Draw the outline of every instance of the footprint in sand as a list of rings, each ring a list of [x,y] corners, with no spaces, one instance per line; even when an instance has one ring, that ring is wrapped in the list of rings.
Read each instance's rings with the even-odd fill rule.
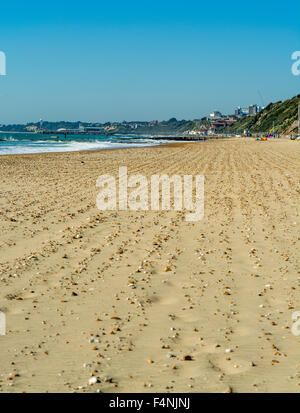
[[[157,299],[157,303],[163,305],[170,305],[178,303],[178,299],[175,297],[169,296],[167,297],[159,298]]]
[[[249,361],[243,360],[244,359],[235,358],[230,360],[226,360],[226,357],[223,355],[210,355],[209,357],[208,355],[208,360],[212,368],[229,375],[233,375],[243,373],[246,371],[250,370],[250,366]]]

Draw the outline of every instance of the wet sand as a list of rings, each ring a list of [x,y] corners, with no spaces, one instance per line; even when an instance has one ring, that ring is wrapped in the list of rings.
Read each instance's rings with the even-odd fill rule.
[[[7,334],[0,337],[0,392],[292,392],[300,392],[300,337],[292,334],[292,313],[300,310],[299,265],[299,142],[284,140],[260,142],[250,139],[234,139],[211,142],[185,143],[161,147],[78,153],[0,156],[0,310],[6,314]],[[118,175],[119,166],[128,166],[128,174],[203,174],[205,178],[205,215],[202,221],[191,223],[185,221],[185,211],[136,212],[132,211],[99,211],[96,207],[96,178],[105,173]]]

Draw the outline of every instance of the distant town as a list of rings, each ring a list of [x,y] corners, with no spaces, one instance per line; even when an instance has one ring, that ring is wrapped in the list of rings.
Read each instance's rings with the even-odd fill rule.
[[[35,123],[29,123],[25,125],[18,124],[8,125],[0,125],[0,131],[44,133],[79,134],[107,134],[111,135],[116,134],[158,134],[162,135],[167,134],[172,134],[203,135],[205,136],[218,134],[222,130],[227,127],[231,127],[238,121],[243,118],[256,115],[264,109],[264,108],[256,104],[253,104],[248,107],[237,107],[232,115],[225,115],[218,111],[213,111],[207,116],[200,119],[188,120],[179,120],[172,118],[167,121],[160,121],[156,120],[148,121],[134,121],[112,122],[100,123],[72,122],[60,121],[62,122],[50,122],[42,120]]]

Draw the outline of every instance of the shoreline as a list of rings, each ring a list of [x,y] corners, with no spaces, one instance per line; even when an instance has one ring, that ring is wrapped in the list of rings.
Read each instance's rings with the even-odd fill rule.
[[[16,157],[25,156],[37,156],[42,155],[40,156],[49,155],[62,155],[67,154],[65,155],[72,154],[86,154],[96,152],[96,153],[100,153],[104,151],[114,151],[140,149],[150,148],[167,147],[178,144],[180,145],[183,143],[188,143],[186,142],[180,142],[176,143],[171,143],[152,145],[146,145],[141,147],[135,146],[123,148],[107,148],[97,149],[83,150],[65,151],[47,152],[16,154],[0,154],[0,159],[3,157],[13,157],[18,156]],[[192,142],[187,142],[190,143]]]
[[[120,148],[105,148],[101,149],[79,150],[70,151],[56,152],[42,152],[36,153],[14,154],[0,154],[0,159],[3,157],[13,157],[17,156],[18,157],[23,156],[56,155],[80,154],[97,153],[113,151],[141,150],[148,148],[170,148],[188,144],[194,144],[205,143],[209,142],[208,140],[206,141],[186,141],[178,142],[162,143],[154,145],[136,146]],[[235,138],[238,139],[240,138]]]
[[[0,160],[2,157],[17,156],[22,156],[58,154],[81,153],[111,151],[131,149],[155,148],[162,147],[172,147],[172,145],[177,145],[202,143],[206,143],[217,142],[223,140],[228,142],[232,141],[251,140],[255,140],[256,137],[220,137],[207,137],[204,141],[203,139],[193,140],[188,139],[186,140],[176,140],[172,142],[168,142],[167,138],[164,143],[160,143],[151,145],[146,144],[142,146],[135,146],[136,143],[132,143],[132,146],[124,147],[113,148],[109,147],[110,148],[93,149],[77,150],[55,151],[41,152],[10,154],[0,154]],[[267,141],[269,142],[274,142],[287,141],[291,140],[288,136],[283,136],[278,139],[276,138]],[[85,141],[77,141],[80,143]],[[171,137],[169,141],[172,141]],[[161,139],[160,137],[156,139]],[[293,142],[297,142],[296,140]],[[152,140],[155,141],[155,139]]]
[[[81,154],[94,153],[92,152],[100,153],[104,151],[111,151],[134,150],[132,149],[138,150],[142,150],[146,148],[169,148],[183,145],[196,144],[214,143],[220,141],[220,139],[225,140],[228,142],[233,141],[249,140],[253,140],[256,138],[252,137],[239,138],[235,137],[225,137],[227,138],[221,137],[223,138],[210,138],[206,140],[192,141],[187,140],[185,141],[170,142],[162,143],[154,145],[149,144],[149,145],[145,144],[144,146],[136,146],[120,148],[108,148],[96,149],[84,150],[64,151],[42,152],[36,153],[4,154],[0,154],[0,159],[4,157],[11,157],[18,156],[16,157],[26,156],[53,155],[58,154],[56,155],[70,154],[74,153]],[[288,138],[281,138],[285,140]]]

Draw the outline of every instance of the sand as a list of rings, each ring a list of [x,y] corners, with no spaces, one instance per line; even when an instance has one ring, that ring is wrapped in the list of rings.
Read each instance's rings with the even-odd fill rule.
[[[299,142],[283,140],[260,142],[250,139],[233,139],[211,142],[185,143],[161,147],[77,153],[0,156],[0,310],[6,314],[7,334],[0,337],[0,392],[291,392],[300,392],[300,337],[292,334],[292,313],[300,311],[299,276]],[[155,174],[203,174],[205,178],[205,217],[197,223],[185,222],[185,211],[136,212],[132,211],[99,211],[96,207],[96,178],[106,172],[117,176],[119,166],[128,166],[128,173]]]

